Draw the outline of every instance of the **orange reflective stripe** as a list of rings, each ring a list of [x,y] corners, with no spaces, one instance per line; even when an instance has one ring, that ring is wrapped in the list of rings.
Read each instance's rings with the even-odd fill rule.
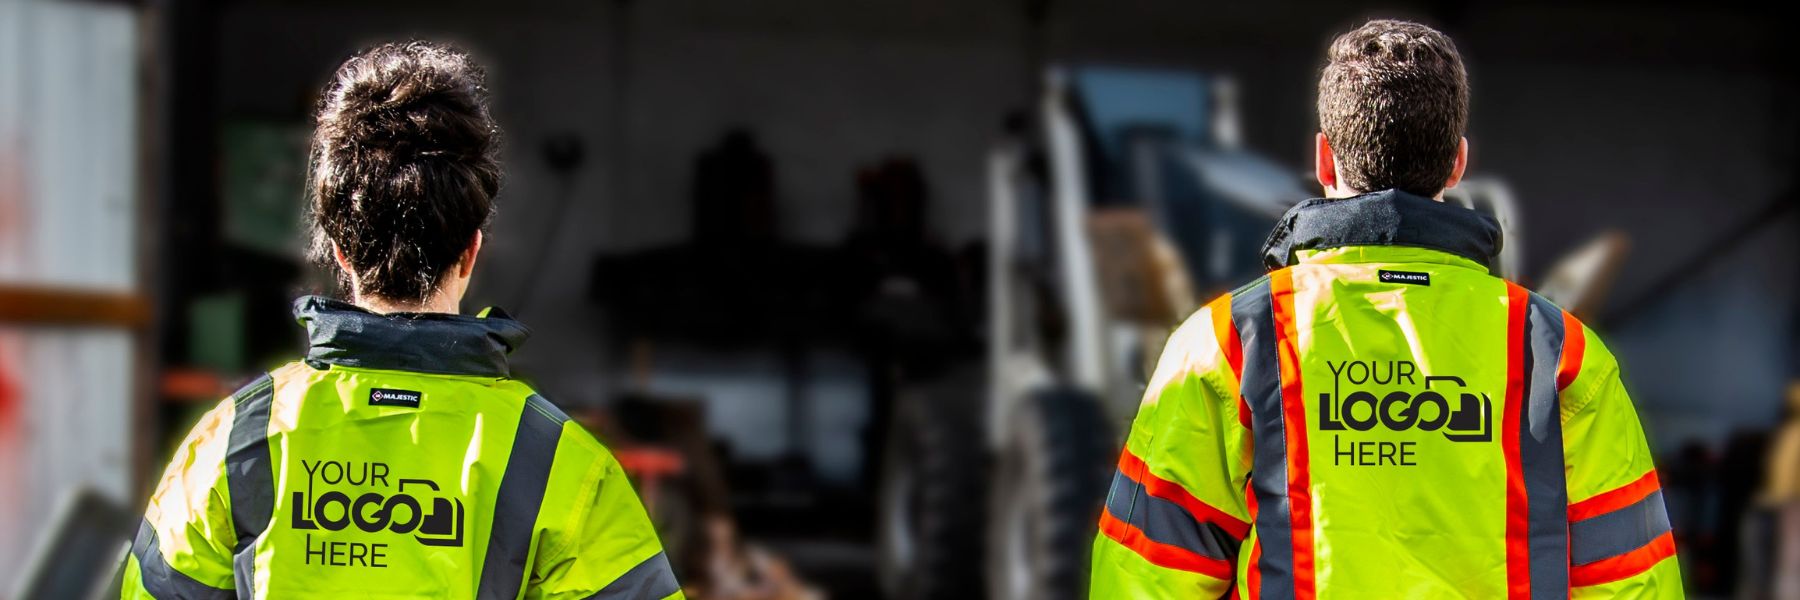
[[[1236,329],[1232,323],[1231,308],[1232,295],[1227,292],[1210,305],[1211,322],[1215,339],[1234,376],[1234,380],[1242,377],[1243,365],[1242,347]]]
[[[1652,470],[1635,481],[1575,503],[1569,507],[1569,520],[1574,521],[1583,520],[1618,510],[1636,503],[1661,488],[1656,472]]]
[[[1529,507],[1519,448],[1520,407],[1524,400],[1524,334],[1526,310],[1529,303],[1528,291],[1511,282],[1507,282],[1507,377],[1502,434],[1502,444],[1507,472],[1506,554],[1509,597],[1517,599],[1531,597],[1529,546]]]
[[[1563,315],[1564,325],[1564,341],[1557,373],[1557,386],[1559,391],[1567,388],[1579,374],[1582,366],[1583,355],[1585,350],[1585,334],[1581,324],[1573,315],[1565,311]]]
[[[1219,345],[1221,352],[1232,372],[1234,382],[1241,381],[1243,374],[1243,352],[1241,340],[1232,318],[1232,294],[1226,293],[1212,303],[1210,313],[1213,328],[1214,338]],[[1252,427],[1248,404],[1239,392],[1237,396],[1237,420],[1246,430]]]
[[[1234,382],[1241,381],[1243,374],[1243,354],[1241,340],[1232,319],[1231,310],[1232,294],[1226,293],[1210,305],[1211,322],[1215,341],[1219,344],[1222,355],[1232,371]],[[1239,393],[1237,398],[1238,408],[1237,421],[1247,429],[1251,429],[1251,423],[1248,405]]]
[[[1147,494],[1172,502],[1186,510],[1197,520],[1216,524],[1240,542],[1248,533],[1250,524],[1200,500],[1178,483],[1161,478],[1150,472],[1147,465],[1128,448],[1122,453],[1118,467],[1128,478],[1143,486]]]
[[[1260,537],[1251,540],[1248,562],[1244,579],[1248,600],[1260,600],[1261,582],[1261,547]],[[1257,496],[1248,481],[1245,490],[1248,513],[1252,523],[1256,522],[1258,513],[1258,505]]]
[[[1251,419],[1250,408],[1246,400],[1239,393],[1238,400],[1238,422],[1246,429],[1252,429],[1252,423]],[[1250,442],[1253,447],[1253,438]]]
[[[1100,523],[1102,533],[1152,563],[1161,567],[1198,573],[1227,581],[1231,580],[1231,565],[1226,561],[1209,558],[1177,546],[1159,543],[1146,537],[1141,530],[1106,513],[1102,513]]]
[[[1577,587],[1600,585],[1628,578],[1645,572],[1660,562],[1673,556],[1675,549],[1672,532],[1665,532],[1650,543],[1641,548],[1621,555],[1585,565],[1573,566],[1570,573],[1571,585]]]
[[[1292,269],[1282,269],[1271,274],[1270,282],[1274,325],[1277,342],[1281,395],[1287,446],[1288,478],[1288,492],[1294,562],[1294,593],[1298,600],[1310,600],[1316,596],[1314,561],[1315,557],[1307,432],[1298,344]]]

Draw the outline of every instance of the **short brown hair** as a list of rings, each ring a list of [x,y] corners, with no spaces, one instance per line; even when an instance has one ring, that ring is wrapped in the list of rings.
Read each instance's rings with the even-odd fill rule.
[[[1337,37],[1328,50],[1328,60],[1319,82],[1318,110],[1321,129],[1332,149],[1343,185],[1363,193],[1396,189],[1424,196],[1440,194],[1452,171],[1468,116],[1469,92],[1465,69],[1454,43],[1442,33],[1419,23],[1378,19]]]
[[[477,232],[488,224],[502,179],[497,153],[500,132],[489,113],[483,70],[457,49],[436,43],[416,41],[378,45],[363,51],[342,64],[323,95],[312,142],[309,214],[314,260],[332,265],[332,243],[340,249],[355,273],[362,294],[395,301],[425,301],[435,292],[443,274],[455,266]]]

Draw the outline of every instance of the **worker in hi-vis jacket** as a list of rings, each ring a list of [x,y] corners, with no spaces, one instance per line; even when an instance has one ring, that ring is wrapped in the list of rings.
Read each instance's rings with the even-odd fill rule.
[[[1299,203],[1278,222],[1265,247],[1268,275],[1206,305],[1174,333],[1151,378],[1112,482],[1093,551],[1091,589],[1094,598],[1666,598],[1682,596],[1674,543],[1650,452],[1612,356],[1590,328],[1545,299],[1494,275],[1502,232],[1491,217],[1441,201],[1444,190],[1457,185],[1467,164],[1468,83],[1460,56],[1448,36],[1414,22],[1374,21],[1335,39],[1319,83],[1315,173],[1326,197]]]
[[[474,270],[501,179],[497,128],[488,111],[482,71],[462,52],[430,42],[374,46],[343,63],[324,93],[313,140],[308,193],[315,258],[340,270],[350,302],[306,296],[293,307],[310,340],[305,357],[267,373],[208,412],[179,447],[152,497],[125,566],[123,597],[161,599],[355,597],[664,599],[682,595],[650,520],[617,461],[597,440],[527,385],[512,378],[507,356],[526,340],[528,329],[494,310],[463,316],[459,304]]]

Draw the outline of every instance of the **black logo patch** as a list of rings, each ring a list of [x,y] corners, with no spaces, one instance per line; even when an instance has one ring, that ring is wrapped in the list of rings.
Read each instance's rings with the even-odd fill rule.
[[[1394,271],[1386,270],[1378,270],[1379,281],[1386,283],[1397,283],[1430,286],[1430,274],[1425,272]]]
[[[1493,441],[1493,409],[1490,395],[1470,388],[1461,377],[1446,375],[1426,375],[1410,360],[1385,361],[1350,360],[1325,362],[1333,377],[1331,390],[1318,393],[1319,430],[1333,433],[1333,466],[1417,466],[1421,457],[1421,443],[1430,441],[1429,437],[1414,437],[1411,432],[1440,433],[1448,442],[1481,443]],[[1360,434],[1378,429],[1386,430],[1372,441]]]
[[[422,398],[422,393],[417,391],[375,388],[371,390],[369,397],[369,406],[396,406],[414,408],[419,408]]]
[[[419,545],[438,547],[464,547],[466,510],[455,485],[443,486],[427,478],[396,478],[387,463],[300,459],[307,480],[303,490],[296,482],[291,493],[289,528],[304,532],[304,564],[332,567],[387,568],[392,543],[406,543],[409,537]]]

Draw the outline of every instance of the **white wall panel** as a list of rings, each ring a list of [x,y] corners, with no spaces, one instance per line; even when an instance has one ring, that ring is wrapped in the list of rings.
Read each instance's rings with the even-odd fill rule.
[[[124,5],[52,1],[0,0],[0,40],[0,158],[4,183],[0,183],[0,283],[127,291],[136,285],[134,198],[137,187],[136,13]]]
[[[128,5],[48,0],[0,0],[0,287],[67,288],[131,294],[138,287],[135,231],[138,141],[137,18],[135,10]],[[130,417],[134,388],[134,340],[128,331],[99,328],[47,328],[0,324],[0,594],[9,589],[62,499],[85,487],[130,507],[138,503],[129,490]]]

